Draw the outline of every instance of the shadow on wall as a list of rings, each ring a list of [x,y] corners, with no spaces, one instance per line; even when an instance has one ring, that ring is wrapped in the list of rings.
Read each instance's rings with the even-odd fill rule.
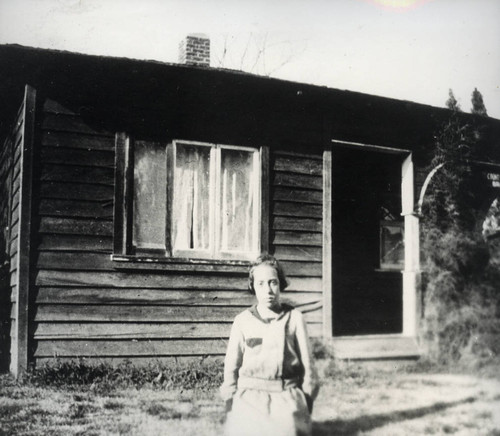
[[[357,435],[383,426],[389,424],[422,417],[429,414],[433,414],[455,406],[473,402],[477,400],[474,396],[461,400],[447,403],[439,402],[431,406],[422,407],[408,410],[396,411],[384,414],[365,415],[352,419],[339,419],[313,423],[313,435],[318,436],[343,435]]]

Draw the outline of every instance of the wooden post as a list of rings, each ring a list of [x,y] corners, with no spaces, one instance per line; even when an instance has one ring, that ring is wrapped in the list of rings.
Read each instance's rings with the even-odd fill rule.
[[[322,281],[323,303],[323,337],[328,338],[333,336],[333,323],[332,300],[333,294],[332,259],[332,148],[331,144],[327,144],[323,152],[323,225],[322,248]]]
[[[413,164],[411,155],[409,155],[402,164],[402,183],[401,187],[402,197],[402,214],[404,218],[405,230],[404,236],[405,250],[405,264],[403,272],[403,336],[416,336],[418,324],[418,307],[417,292],[420,275],[419,252],[419,220],[414,211],[414,187]]]
[[[260,252],[269,252],[270,246],[270,185],[270,153],[269,146],[262,146],[260,149],[261,169],[260,188],[261,192],[260,205],[261,216],[260,229]]]
[[[16,320],[16,342],[17,360],[12,368],[15,376],[19,377],[27,369],[29,361],[29,306],[30,276],[31,240],[32,212],[33,174],[33,157],[35,126],[36,90],[28,85],[25,87],[23,139],[21,154],[20,194],[19,207],[18,265],[17,272],[18,281],[17,310],[15,314]]]

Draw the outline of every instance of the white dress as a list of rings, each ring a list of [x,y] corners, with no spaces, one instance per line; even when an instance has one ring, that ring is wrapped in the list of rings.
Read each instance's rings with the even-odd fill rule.
[[[318,382],[311,355],[311,350],[304,320],[300,312],[287,305],[282,305],[282,310],[275,319],[263,320],[255,306],[239,314],[233,323],[225,360],[224,381],[220,391],[224,400],[233,399],[232,408],[227,417],[225,434],[233,436],[255,435],[264,436],[300,436],[311,435],[311,420],[306,398],[314,399],[318,391]]]

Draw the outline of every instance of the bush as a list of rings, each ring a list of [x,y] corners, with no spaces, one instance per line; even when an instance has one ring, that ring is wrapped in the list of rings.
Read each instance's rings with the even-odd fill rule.
[[[424,256],[423,299],[424,316],[421,329],[423,342],[427,347],[428,358],[440,364],[455,364],[460,362],[468,366],[479,366],[499,356],[500,331],[499,327],[500,295],[497,291],[500,275],[500,266],[497,249],[486,243],[481,233],[484,217],[480,212],[481,200],[478,196],[478,186],[474,184],[474,175],[467,161],[474,156],[481,142],[480,128],[468,125],[462,125],[455,116],[437,134],[434,155],[428,169],[439,168],[428,187],[422,222],[422,252]]]

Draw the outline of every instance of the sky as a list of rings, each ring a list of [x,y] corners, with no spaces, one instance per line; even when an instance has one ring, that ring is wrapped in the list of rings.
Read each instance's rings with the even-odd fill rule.
[[[472,91],[476,88],[481,92],[489,116],[500,119],[500,0],[0,0],[0,44],[13,43],[30,46],[93,54],[155,60],[177,63],[179,42],[188,34],[203,33],[212,40],[212,66],[244,70],[277,78],[360,92],[444,107],[451,88],[464,113],[470,111]]]

